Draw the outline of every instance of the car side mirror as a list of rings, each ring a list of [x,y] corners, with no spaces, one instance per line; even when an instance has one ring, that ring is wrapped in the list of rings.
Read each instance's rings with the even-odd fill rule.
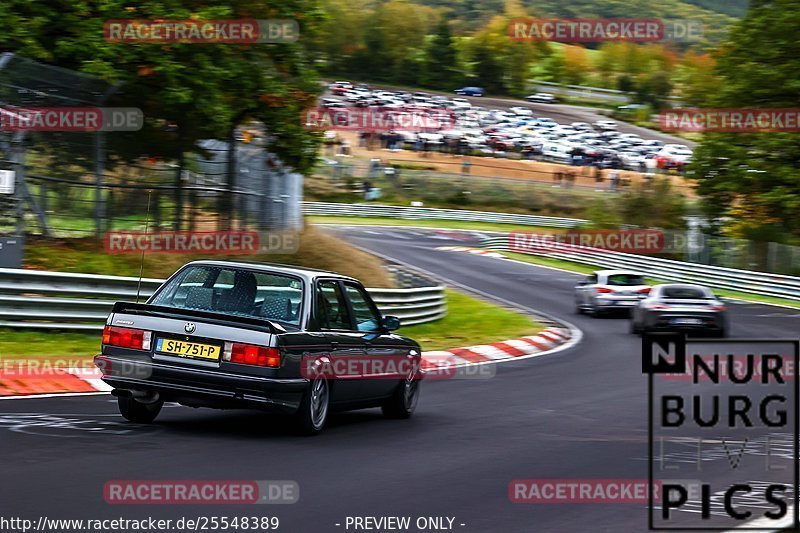
[[[382,320],[382,327],[391,332],[400,328],[401,323],[399,318],[395,316],[384,316]]]

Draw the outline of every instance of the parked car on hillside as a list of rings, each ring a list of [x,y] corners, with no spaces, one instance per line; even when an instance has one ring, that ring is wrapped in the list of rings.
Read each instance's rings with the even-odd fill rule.
[[[529,108],[516,106],[517,107],[512,107],[508,110],[514,113],[518,117],[533,117],[534,115],[533,111]]]
[[[531,102],[542,103],[548,103],[546,104],[556,103],[557,99],[553,94],[547,93],[536,93],[526,97],[525,99]]]
[[[656,155],[656,160],[658,168],[667,169],[679,167],[683,167],[691,161],[693,154],[692,150],[684,145],[676,144],[666,144]]]
[[[596,129],[601,130],[617,130],[617,123],[613,121],[607,120],[599,120],[595,122],[594,121],[593,125]]]
[[[484,96],[484,89],[480,87],[468,86],[469,87],[464,87],[454,90],[455,94],[466,96],[480,97]]]

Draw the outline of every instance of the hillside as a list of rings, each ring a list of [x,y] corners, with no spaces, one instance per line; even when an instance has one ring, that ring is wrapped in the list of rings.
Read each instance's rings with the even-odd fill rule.
[[[545,17],[572,18],[599,17],[656,17],[672,19],[699,19],[706,24],[708,36],[715,42],[727,27],[738,17],[744,16],[749,0],[558,0],[520,0],[521,4],[533,15]],[[473,0],[414,0],[419,4],[451,10],[455,19],[461,21],[465,29],[472,29],[503,10],[505,0],[484,0],[480,2]]]

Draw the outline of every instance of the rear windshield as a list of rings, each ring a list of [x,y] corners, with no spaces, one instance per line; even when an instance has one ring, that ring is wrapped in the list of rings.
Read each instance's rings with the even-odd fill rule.
[[[630,286],[647,285],[643,277],[639,275],[631,274],[615,274],[613,275],[609,275],[607,279],[607,284],[614,286]]]
[[[256,272],[242,269],[206,266],[194,266],[185,269],[176,277],[171,280],[147,303],[184,309],[190,309],[217,312],[226,314],[266,319],[290,326],[299,326],[302,300],[302,281],[298,278],[279,274]]]
[[[661,292],[663,298],[676,299],[706,299],[711,298],[711,295],[701,289],[690,287],[664,287]]]

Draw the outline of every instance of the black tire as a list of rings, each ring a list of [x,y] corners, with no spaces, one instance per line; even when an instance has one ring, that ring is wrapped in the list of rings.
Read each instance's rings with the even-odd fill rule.
[[[719,338],[723,338],[727,337],[727,328],[722,328],[715,332],[715,337]]]
[[[404,379],[398,386],[392,396],[383,403],[382,408],[383,415],[388,418],[395,419],[407,419],[411,417],[415,409],[418,402],[420,385],[421,383],[419,379]]]
[[[295,420],[298,430],[302,435],[311,436],[318,435],[323,429],[327,421],[329,412],[330,396],[330,383],[323,377],[317,376],[310,384],[308,389],[304,395],[297,413],[295,415]]]
[[[148,424],[153,422],[160,412],[164,404],[163,400],[159,400],[153,403],[146,404],[138,401],[132,397],[118,396],[118,405],[120,413],[125,419],[131,422],[143,424]]]
[[[583,315],[585,311],[584,310],[581,306],[581,305],[576,303],[575,309],[575,313],[579,315]]]
[[[641,329],[637,324],[635,320],[631,319],[630,324],[630,333],[635,334],[641,334]]]

